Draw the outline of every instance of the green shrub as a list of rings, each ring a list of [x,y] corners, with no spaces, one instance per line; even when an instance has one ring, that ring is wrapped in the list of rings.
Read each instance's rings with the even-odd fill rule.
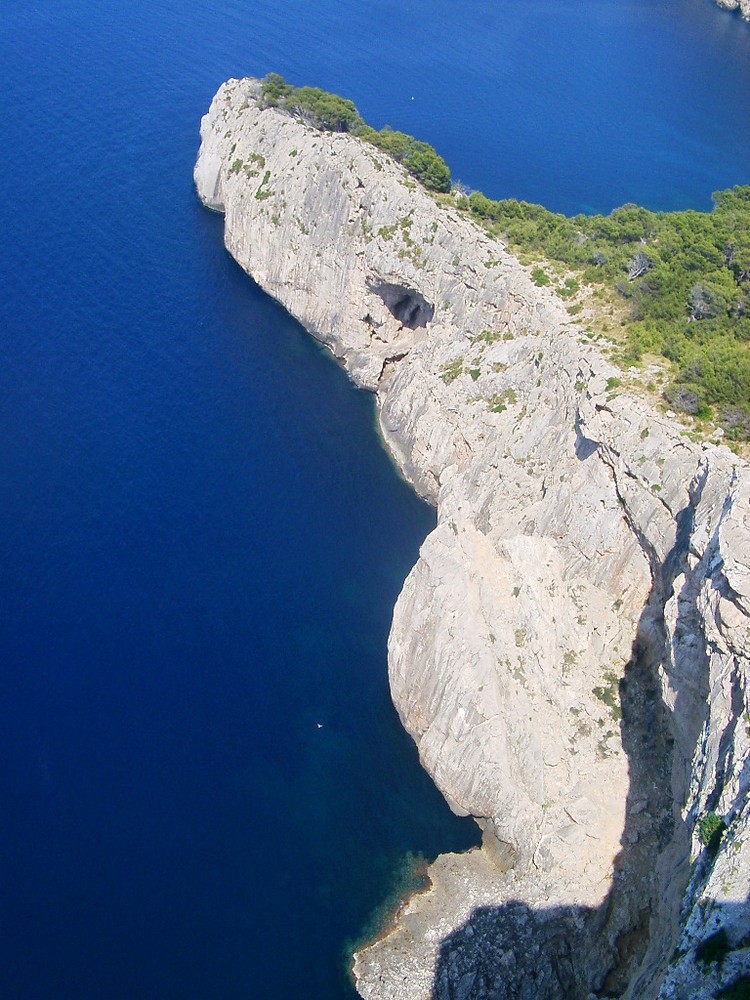
[[[265,78],[261,81],[261,90],[264,103],[268,106],[275,106],[293,90],[291,86],[287,84],[282,76],[276,73],[268,73]]]
[[[326,131],[349,132],[386,152],[427,188],[439,192],[449,192],[451,184],[449,168],[431,145],[403,132],[393,130],[388,124],[378,132],[363,121],[352,101],[316,87],[305,86],[296,88],[286,83],[279,74],[270,73],[261,82],[261,105],[280,107],[301,118],[316,128]]]
[[[506,411],[508,405],[515,405],[517,402],[517,395],[514,389],[511,387],[506,389],[502,392],[493,394],[488,400],[490,412],[501,413]]]
[[[619,691],[619,680],[616,674],[612,671],[608,671],[603,675],[606,685],[598,686],[593,689],[593,694],[607,706],[614,721],[617,722],[622,718],[622,714]]]
[[[705,846],[710,857],[716,856],[723,835],[726,829],[724,821],[714,812],[710,812],[701,818],[699,826],[699,838],[702,844]]]
[[[461,375],[463,368],[463,357],[459,357],[443,365],[441,372],[441,378],[445,384],[449,384]]]
[[[472,342],[483,342],[489,345],[499,339],[500,335],[499,333],[488,329],[484,329],[478,334],[471,338]]]
[[[261,182],[255,193],[255,198],[262,201],[272,196],[273,192],[266,187],[270,178],[270,170],[267,169]]]
[[[292,89],[283,99],[282,106],[321,130],[343,132],[350,131],[359,120],[359,116],[353,102],[315,87],[306,86]]]

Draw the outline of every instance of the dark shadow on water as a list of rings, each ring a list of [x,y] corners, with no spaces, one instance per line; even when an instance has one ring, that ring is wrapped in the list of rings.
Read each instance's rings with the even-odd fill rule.
[[[631,655],[619,687],[622,712],[621,737],[629,762],[630,785],[626,805],[626,817],[611,890],[600,907],[555,907],[534,910],[520,901],[480,909],[442,943],[433,985],[434,1000],[475,1000],[511,998],[518,1000],[583,1000],[593,994],[602,997],[621,997],[648,954],[649,966],[655,953],[668,958],[676,945],[650,919],[663,907],[657,860],[668,844],[679,862],[671,867],[670,886],[684,891],[688,881],[690,833],[680,816],[688,784],[689,761],[673,774],[674,745],[669,712],[661,697],[657,671],[667,652],[663,612],[665,601],[672,595],[677,577],[686,570],[687,545],[704,482],[695,479],[690,504],[678,515],[675,546],[661,563],[644,538],[640,539],[651,561],[653,587],[641,615]],[[699,630],[690,575],[681,580],[679,628]],[[694,747],[704,721],[695,713],[685,712],[694,727],[682,736]],[[701,667],[702,694],[707,694],[708,661],[698,642]],[[679,721],[683,701],[695,695],[678,688],[674,713]],[[673,802],[672,785],[683,793]]]

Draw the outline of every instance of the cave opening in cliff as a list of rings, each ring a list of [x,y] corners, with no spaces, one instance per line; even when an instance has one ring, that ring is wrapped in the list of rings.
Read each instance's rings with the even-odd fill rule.
[[[413,330],[425,326],[431,321],[434,314],[434,307],[424,297],[420,292],[401,285],[390,283],[382,283],[371,287],[374,292],[380,296],[391,313],[403,326]]]

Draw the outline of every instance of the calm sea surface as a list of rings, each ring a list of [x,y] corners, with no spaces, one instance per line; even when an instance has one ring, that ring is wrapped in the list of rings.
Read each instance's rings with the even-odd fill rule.
[[[395,884],[405,855],[461,849],[476,841],[473,823],[454,819],[422,770],[387,698],[386,641],[392,604],[435,516],[399,480],[376,436],[373,405],[278,307],[255,289],[222,249],[221,220],[200,208],[190,181],[200,118],[224,78],[277,70],[296,83],[314,83],[350,96],[373,125],[389,123],[433,142],[460,180],[493,196],[521,196],[563,211],[606,210],[628,200],[658,208],[709,207],[711,190],[750,180],[750,29],[704,0],[516,0],[512,3],[430,0],[230,0],[224,1],[3,0],[0,39],[0,176],[3,194],[0,317],[0,996],[5,1000],[341,1000],[352,995],[344,973],[344,948]]]

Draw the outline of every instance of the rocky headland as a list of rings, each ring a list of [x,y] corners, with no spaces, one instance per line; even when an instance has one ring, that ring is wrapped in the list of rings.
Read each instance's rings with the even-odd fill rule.
[[[392,931],[354,956],[357,987],[363,998],[589,997],[712,997],[750,981],[750,891],[748,657],[750,646],[750,470],[728,448],[696,441],[645,391],[640,371],[624,374],[605,359],[601,342],[578,327],[553,289],[538,288],[516,258],[443,199],[441,204],[379,150],[348,134],[323,132],[275,108],[259,107],[260,85],[251,79],[224,83],[203,120],[194,180],[203,203],[225,215],[225,245],[242,267],[340,360],[356,384],[376,394],[382,435],[406,479],[437,508],[438,526],[428,537],[396,603],[389,643],[389,676],[394,703],[428,770],[455,812],[474,816],[484,832],[481,850],[441,857],[430,867],[431,890],[410,900]]]

